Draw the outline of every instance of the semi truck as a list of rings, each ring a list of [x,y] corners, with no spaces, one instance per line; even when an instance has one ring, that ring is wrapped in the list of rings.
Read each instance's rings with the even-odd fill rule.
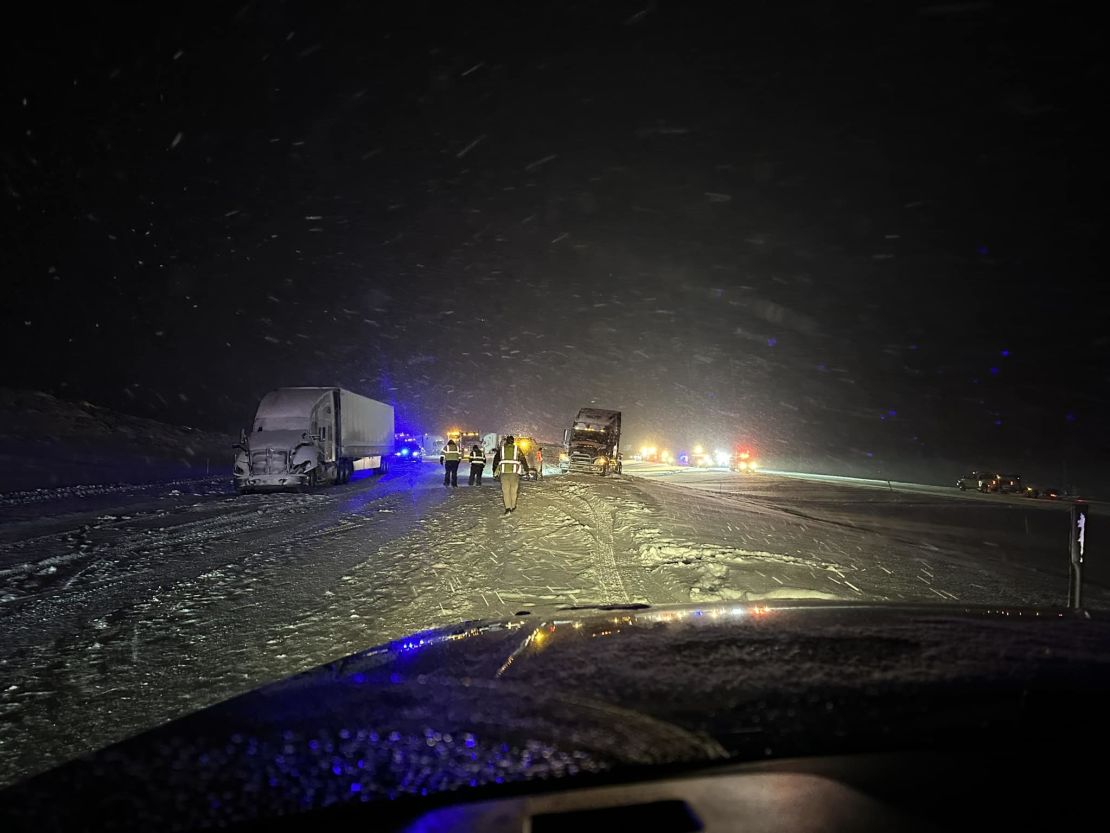
[[[369,469],[384,471],[395,444],[394,407],[337,387],[287,387],[268,392],[259,403],[250,433],[243,431],[236,449],[234,472],[235,485],[240,493],[268,490],[305,489],[319,485],[347,483],[354,471]]]
[[[583,408],[578,413],[571,428],[564,431],[564,449],[559,461],[563,471],[596,473],[603,476],[620,470],[620,446],[621,412],[594,408]]]

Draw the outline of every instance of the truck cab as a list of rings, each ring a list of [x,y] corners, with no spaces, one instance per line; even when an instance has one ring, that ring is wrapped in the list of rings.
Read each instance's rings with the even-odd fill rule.
[[[564,456],[560,456],[560,464],[564,471],[597,473],[603,476],[618,472],[620,465],[620,440],[621,412],[591,408],[585,408],[580,410],[571,428],[564,432]]]

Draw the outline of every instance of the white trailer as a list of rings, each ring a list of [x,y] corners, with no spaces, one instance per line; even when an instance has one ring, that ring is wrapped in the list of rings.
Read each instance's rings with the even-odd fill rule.
[[[391,406],[336,387],[296,387],[275,389],[264,396],[258,407],[251,431],[242,434],[235,463],[235,483],[240,492],[311,487],[317,485],[347,483],[354,471],[368,469],[385,470],[387,460],[394,450],[394,410]]]

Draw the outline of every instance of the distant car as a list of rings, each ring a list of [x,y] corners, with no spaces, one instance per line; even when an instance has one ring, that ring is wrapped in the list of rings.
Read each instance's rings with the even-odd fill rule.
[[[985,472],[977,472],[973,471],[957,480],[956,487],[963,491],[974,489],[983,493],[996,493],[1027,494],[1020,475],[1010,475]]]
[[[1031,486],[1025,486],[1022,492],[1025,496],[1036,498],[1052,500],[1059,500],[1066,494],[1061,490],[1055,487],[1041,487],[1029,485]]]
[[[987,493],[1012,494],[1020,494],[1024,492],[1021,475],[1005,474],[986,475],[980,482],[979,491]]]
[[[760,464],[754,453],[749,449],[745,448],[741,448],[736,450],[730,458],[729,468],[733,471],[754,473],[759,469]]]
[[[399,444],[394,452],[394,459],[401,462],[421,462],[423,458],[424,454],[422,447],[416,442],[406,441]]]
[[[958,479],[956,483],[957,488],[963,491],[970,489],[985,491],[982,487],[983,481],[993,479],[994,475],[976,471],[972,472]]]
[[[1021,494],[1024,490],[1021,475],[1010,475],[1000,475],[996,478],[994,491],[1004,494]]]

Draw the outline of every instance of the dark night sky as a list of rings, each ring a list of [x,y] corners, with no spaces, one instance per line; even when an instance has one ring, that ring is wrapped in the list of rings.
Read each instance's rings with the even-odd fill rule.
[[[1107,98],[1104,33],[1075,6],[1050,4],[1015,10],[1004,4],[736,3],[725,12],[693,3],[379,5],[374,3],[100,4],[76,15],[42,9],[4,27],[2,269],[7,278],[4,385],[47,390],[167,421],[231,430],[248,421],[260,394],[277,385],[335,383],[395,403],[406,426],[434,431],[455,423],[557,436],[580,405],[623,408],[630,439],[672,445],[750,439],[772,460],[907,475],[929,461],[1039,465],[1055,478],[1063,465],[1110,460],[1103,413],[1110,402],[1110,291],[1102,280],[1106,137],[1094,129]]]

